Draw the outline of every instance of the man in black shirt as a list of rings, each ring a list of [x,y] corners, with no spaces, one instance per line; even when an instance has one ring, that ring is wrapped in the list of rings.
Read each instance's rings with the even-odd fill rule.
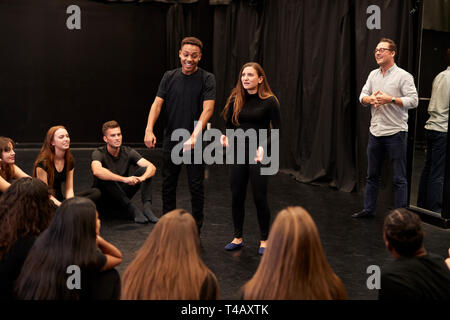
[[[181,67],[165,73],[160,83],[156,97],[150,109],[144,140],[147,147],[152,148],[156,146],[156,138],[153,132],[154,125],[162,110],[164,121],[163,156],[163,186],[162,190],[163,214],[176,208],[176,190],[181,164],[175,164],[171,157],[173,148],[181,141],[171,141],[172,132],[177,129],[184,129],[190,134],[190,138],[184,142],[184,152],[190,152],[193,159],[194,144],[202,144],[201,138],[197,141],[198,136],[206,126],[214,110],[216,87],[214,75],[198,67],[202,54],[202,43],[198,38],[188,37],[182,40],[179,54]],[[188,180],[192,204],[192,213],[197,223],[199,232],[203,222],[204,189],[203,189],[204,167],[202,163],[192,162],[187,165]]]
[[[156,170],[155,166],[150,162],[142,157],[138,152],[131,148],[122,145],[122,136],[119,124],[115,121],[109,121],[104,124],[102,128],[103,134],[103,139],[107,144],[93,151],[92,156],[91,168],[94,176],[94,185],[101,190],[103,203],[108,209],[117,208],[127,213],[128,217],[134,218],[135,223],[145,223],[150,222],[155,223],[159,220],[153,213],[151,207],[152,196],[151,193],[151,177],[155,175]],[[131,202],[132,198],[140,188],[144,210],[142,211]]]
[[[381,275],[381,288],[379,292],[379,300],[450,300],[450,271],[443,257],[427,252],[423,245],[423,234],[420,218],[416,214],[405,209],[396,209],[389,214],[385,219],[384,226],[384,239],[387,250],[394,256],[395,261],[383,268]]]

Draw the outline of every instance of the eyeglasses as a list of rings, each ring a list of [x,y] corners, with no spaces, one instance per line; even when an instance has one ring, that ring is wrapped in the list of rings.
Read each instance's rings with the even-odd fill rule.
[[[379,49],[375,49],[374,51],[375,55],[377,52],[384,53],[386,50],[391,51],[392,51],[391,49],[387,48],[377,48]]]

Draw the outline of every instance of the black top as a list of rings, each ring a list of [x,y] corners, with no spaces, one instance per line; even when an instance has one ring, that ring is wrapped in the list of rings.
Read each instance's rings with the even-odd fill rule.
[[[192,133],[194,126],[194,121],[198,121],[203,110],[203,102],[206,100],[215,100],[216,92],[216,84],[214,75],[200,68],[194,74],[188,75],[183,74],[180,68],[165,72],[158,89],[157,96],[164,99],[164,105],[162,109],[164,122],[164,131],[163,148],[168,151],[179,141],[171,142],[171,134],[175,129],[182,128],[187,130]]]
[[[99,285],[101,285],[100,276],[101,278],[101,270],[105,265],[107,260],[105,255],[97,248],[96,260],[91,266],[81,271],[81,292],[80,299],[85,300],[92,300],[99,299],[94,292],[102,292],[102,288],[98,288]]]
[[[121,176],[129,177],[129,170],[131,166],[136,166],[138,161],[143,157],[136,151],[132,148],[125,146],[121,146],[117,157],[110,154],[107,150],[107,145],[95,149],[92,153],[91,158],[92,161],[100,161],[103,167],[106,168],[112,172]],[[94,187],[98,182],[98,178],[94,176]]]
[[[8,300],[12,299],[13,295],[12,295],[15,282],[19,275],[22,268],[24,262],[28,254],[36,239],[37,238],[33,236],[29,236],[18,240],[16,242],[11,248],[9,252],[3,258],[0,262],[0,300],[8,299]]]
[[[379,300],[450,300],[450,271],[442,257],[430,253],[430,254],[420,257],[406,258],[402,257],[397,259],[382,269],[381,280],[381,288],[379,292]]]
[[[69,165],[66,172],[66,163],[64,163],[64,168],[60,171],[58,171],[55,167],[54,170],[54,181],[52,186],[49,185],[49,188],[53,191],[55,198],[59,200],[59,201],[63,201],[65,198],[65,193],[62,192],[62,186],[66,181],[67,175],[67,171],[71,171],[75,166],[75,161],[72,157],[72,161],[69,164]],[[39,167],[48,172],[47,161],[42,161],[37,164],[37,167]]]
[[[270,155],[270,146],[271,140],[270,129],[280,129],[281,125],[280,112],[280,107],[276,98],[272,96],[266,99],[262,99],[256,94],[250,94],[246,93],[244,105],[238,116],[238,125],[233,124],[232,119],[234,108],[234,100],[230,100],[230,106],[227,113],[226,124],[226,129],[241,129],[245,132],[250,129],[254,129],[258,135],[257,136],[257,145],[260,146],[265,143],[265,142],[259,134],[260,129],[268,129],[267,138],[267,150],[264,150],[264,154],[269,153]],[[245,139],[245,151],[248,152],[249,144],[249,139]],[[240,145],[235,144],[235,156],[238,148],[240,149]],[[256,149],[251,151],[251,157],[254,157]],[[248,159],[247,154],[244,159]],[[237,144],[239,140],[235,139]]]

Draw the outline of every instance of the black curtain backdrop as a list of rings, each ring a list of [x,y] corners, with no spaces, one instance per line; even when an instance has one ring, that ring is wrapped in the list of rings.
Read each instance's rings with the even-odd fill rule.
[[[413,0],[283,0],[185,1],[114,3],[83,0],[1,0],[0,5],[0,36],[5,44],[0,51],[0,133],[23,143],[41,143],[50,125],[62,124],[67,126],[74,143],[101,142],[100,126],[105,120],[116,119],[122,124],[125,142],[142,143],[148,112],[164,72],[179,66],[178,51],[181,38],[191,35],[199,37],[204,43],[201,67],[216,74],[217,98],[215,111],[211,120],[213,127],[224,128],[220,114],[231,89],[236,83],[239,70],[246,61],[258,61],[265,69],[270,85],[280,101],[282,118],[281,147],[281,167],[301,182],[327,184],[345,192],[363,189],[367,165],[366,150],[370,113],[360,105],[357,99],[369,72],[377,67],[372,53],[381,36],[393,38],[399,46],[397,64],[413,74],[416,61],[417,2]],[[66,28],[66,8],[73,3],[81,7],[83,29],[74,31]],[[376,4],[381,8],[381,30],[369,30],[366,25],[368,6]],[[390,172],[385,170],[382,187],[386,197],[390,196]],[[156,129],[161,142],[162,123],[158,121]]]

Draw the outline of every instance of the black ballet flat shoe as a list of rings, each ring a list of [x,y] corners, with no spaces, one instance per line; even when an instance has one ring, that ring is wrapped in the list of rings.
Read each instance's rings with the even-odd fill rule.
[[[244,242],[243,240],[240,244],[230,243],[225,246],[225,250],[228,251],[232,251],[242,248],[244,246]]]

